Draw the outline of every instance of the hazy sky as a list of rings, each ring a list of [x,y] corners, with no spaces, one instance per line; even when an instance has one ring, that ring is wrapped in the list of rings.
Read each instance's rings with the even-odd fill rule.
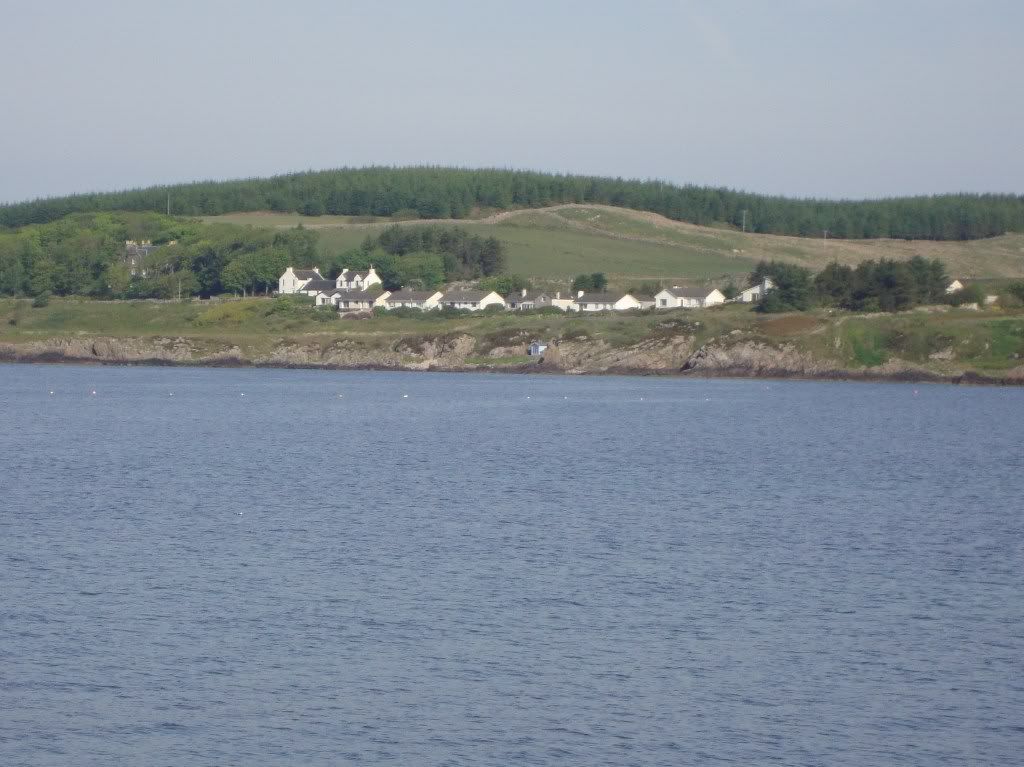
[[[629,2],[503,0],[408,2],[148,0],[32,3],[0,0],[0,201],[209,178],[228,178],[367,164],[441,164],[506,167],[661,179],[790,195],[853,197],[960,191],[1024,192],[1024,2],[1018,0],[633,0]]]

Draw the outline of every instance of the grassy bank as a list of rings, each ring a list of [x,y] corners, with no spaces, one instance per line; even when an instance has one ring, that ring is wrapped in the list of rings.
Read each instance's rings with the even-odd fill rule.
[[[749,348],[788,349],[820,364],[855,371],[870,371],[901,363],[945,377],[971,371],[998,378],[1024,365],[1024,311],[975,311],[945,307],[893,315],[860,315],[837,312],[761,315],[743,306],[732,305],[705,310],[636,313],[568,314],[502,314],[450,317],[429,313],[419,317],[382,316],[364,320],[318,319],[311,308],[273,299],[251,299],[221,302],[113,302],[57,300],[35,309],[28,300],[4,299],[0,301],[0,342],[23,347],[52,339],[114,338],[129,339],[187,339],[195,349],[233,347],[245,358],[256,359],[286,345],[304,344],[323,347],[340,344],[363,353],[411,349],[460,337],[473,339],[464,364],[500,368],[527,364],[526,347],[532,340],[560,341],[564,347],[594,348],[608,354],[645,348],[658,348],[684,338],[692,351],[708,344],[725,350],[742,343]],[[651,367],[666,367],[673,363],[658,359]]]

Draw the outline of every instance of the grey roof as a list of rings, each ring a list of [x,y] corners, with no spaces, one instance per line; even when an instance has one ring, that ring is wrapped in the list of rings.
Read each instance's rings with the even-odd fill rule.
[[[380,292],[373,293],[366,291],[342,290],[334,291],[333,295],[338,295],[342,301],[367,301],[372,302],[381,296]]]
[[[494,291],[466,290],[462,290],[444,294],[442,302],[469,302],[478,303]]]
[[[322,279],[322,278],[318,271],[309,269],[295,269],[294,273],[297,278],[301,280],[312,279]]]
[[[716,288],[702,288],[674,286],[665,290],[677,298],[687,298],[702,299],[707,297]]]
[[[509,295],[504,299],[509,303],[514,303],[535,302],[539,299],[546,297],[553,297],[553,295],[545,291],[536,290],[534,291],[529,291],[524,295],[520,293],[514,293]]]
[[[336,289],[335,281],[317,278],[313,278],[299,289],[305,291],[331,292]]]
[[[586,294],[576,298],[576,303],[607,303],[614,304],[624,297],[630,294],[620,293],[613,294],[611,293],[600,293]]]
[[[425,301],[435,295],[438,291],[423,291],[401,290],[393,293],[385,300],[389,302],[412,301],[420,302]]]

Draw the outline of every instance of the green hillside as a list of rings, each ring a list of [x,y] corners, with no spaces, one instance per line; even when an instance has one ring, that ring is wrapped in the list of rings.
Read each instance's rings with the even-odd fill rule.
[[[950,242],[890,240],[830,240],[743,233],[730,229],[697,226],[674,221],[655,214],[606,206],[567,205],[538,210],[509,211],[457,223],[472,232],[496,237],[506,245],[508,271],[530,277],[563,281],[575,274],[602,270],[618,283],[641,279],[664,280],[742,280],[758,260],[774,259],[806,266],[816,271],[832,261],[853,265],[869,259],[888,258],[906,260],[916,255],[943,260],[950,274],[964,279],[1024,277],[1024,234],[1011,234],[980,240]],[[367,237],[396,222],[384,219],[373,223],[348,217],[311,217],[277,213],[252,213],[207,217],[206,222],[227,222],[261,228],[288,230],[300,224],[320,235],[320,253],[326,258],[359,245]],[[417,225],[424,221],[404,221],[400,225]]]
[[[480,209],[513,210],[570,203],[611,206],[658,213],[671,220],[706,225],[722,224],[759,233],[817,237],[827,229],[834,238],[858,239],[883,237],[905,239],[966,240],[1024,231],[1024,197],[1013,195],[953,194],[855,201],[841,200],[797,199],[748,193],[724,188],[673,185],[662,181],[563,175],[512,170],[427,167],[394,168],[374,167],[297,173],[261,179],[201,182],[106,193],[76,195],[0,206],[0,226],[14,227],[51,222],[71,214],[118,211],[153,212],[192,216],[269,210],[310,216],[333,215],[471,219]]]

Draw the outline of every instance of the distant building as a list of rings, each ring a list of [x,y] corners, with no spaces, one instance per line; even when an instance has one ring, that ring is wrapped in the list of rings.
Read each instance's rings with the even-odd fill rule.
[[[575,310],[584,312],[607,311],[619,311],[642,308],[642,303],[633,296],[627,293],[599,293],[587,294],[580,290],[574,302]]]
[[[279,279],[279,283],[278,294],[293,294],[301,292],[313,280],[325,281],[323,277],[320,273],[318,268],[296,270],[289,266]],[[331,283],[324,289],[329,289],[336,286],[333,282],[327,281]]]
[[[959,279],[954,279],[945,289],[945,294],[951,294],[960,291],[965,287],[963,283]]]
[[[317,306],[333,305],[341,311],[353,311],[370,310],[378,306],[384,306],[384,299],[391,294],[386,291],[382,292],[370,291],[357,291],[335,288],[334,290],[321,292],[316,295],[315,301]]]
[[[388,309],[407,308],[415,308],[423,310],[437,309],[443,294],[439,291],[415,291],[403,289],[390,294],[382,300],[384,307]]]
[[[749,287],[741,291],[733,300],[737,302],[748,303],[753,303],[758,301],[769,291],[776,287],[770,278],[765,277],[761,283]]]
[[[553,306],[553,301],[556,297],[560,297],[560,293],[552,293],[544,291],[531,291],[524,289],[518,293],[514,293],[505,297],[506,306],[511,310],[526,310],[544,308]],[[558,307],[564,310],[566,307]]]
[[[660,309],[683,308],[703,308],[724,303],[725,298],[721,291],[715,288],[696,288],[676,286],[664,289],[655,295],[655,308]]]
[[[153,251],[157,250],[161,246],[153,245],[150,240],[143,240],[139,241],[131,240],[126,240],[123,259],[132,277],[139,276],[146,277],[145,260]]]
[[[495,291],[459,290],[444,294],[440,301],[444,308],[479,311],[491,306],[499,306],[506,309],[506,301]]]
[[[381,285],[382,281],[372,265],[364,272],[355,272],[345,268],[338,276],[335,281],[335,287],[343,289],[364,291],[373,285]]]
[[[538,341],[534,341],[529,345],[527,352],[528,356],[540,356],[548,348],[548,344]]]

